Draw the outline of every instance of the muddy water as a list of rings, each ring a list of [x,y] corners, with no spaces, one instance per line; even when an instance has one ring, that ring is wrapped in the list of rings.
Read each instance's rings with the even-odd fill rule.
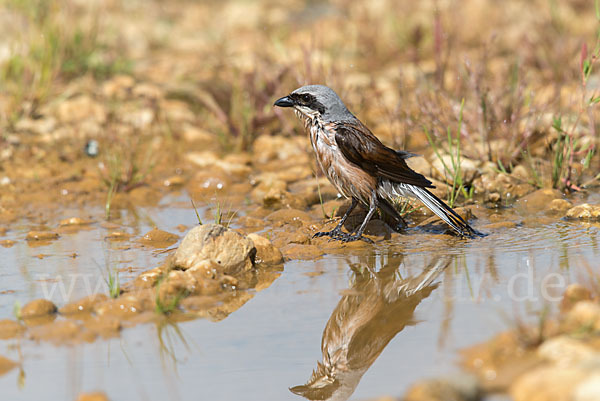
[[[566,285],[587,278],[598,257],[599,227],[520,215],[507,211],[483,212],[475,227],[506,221],[517,223],[516,227],[497,225],[488,227],[489,236],[469,242],[416,229],[369,247],[347,248],[344,252],[326,255],[317,261],[287,261],[280,276],[267,288],[251,290],[248,302],[222,320],[196,319],[180,323],[163,320],[124,329],[118,338],[65,346],[14,339],[0,342],[0,355],[21,364],[0,376],[1,400],[60,399],[74,399],[82,391],[104,390],[111,400],[212,399],[276,400],[302,399],[290,390],[309,398],[362,399],[389,394],[399,396],[417,379],[455,373],[460,349],[486,339],[521,320],[535,322],[544,307],[555,308]],[[35,222],[23,221],[11,226],[4,238],[17,241],[11,248],[0,248],[1,269],[0,318],[10,318],[16,301],[24,303],[34,298],[49,298],[60,306],[95,291],[107,293],[105,281],[107,269],[120,269],[122,283],[136,276],[141,270],[158,265],[166,256],[155,248],[139,245],[135,240],[154,226],[179,235],[178,225],[193,226],[195,218],[185,195],[167,197],[156,207],[121,212],[117,226],[96,222],[72,232],[58,230],[62,237],[48,243],[27,243],[24,238]],[[131,240],[113,241],[105,239],[115,229],[131,235]],[[82,215],[82,211],[66,211],[63,216]],[[101,211],[87,211],[100,216]]]

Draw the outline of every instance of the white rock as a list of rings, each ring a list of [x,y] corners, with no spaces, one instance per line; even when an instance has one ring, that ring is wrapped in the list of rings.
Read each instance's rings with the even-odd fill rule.
[[[213,266],[218,266],[221,273],[232,275],[252,269],[257,251],[253,241],[239,233],[223,226],[215,224],[206,224],[195,227],[188,232],[174,255],[174,264],[184,270],[200,265],[205,265],[207,260],[212,262]]]

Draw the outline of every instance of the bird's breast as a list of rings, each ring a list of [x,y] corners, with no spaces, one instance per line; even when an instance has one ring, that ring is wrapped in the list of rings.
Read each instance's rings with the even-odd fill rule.
[[[348,198],[355,198],[368,205],[370,196],[372,190],[376,188],[376,180],[357,166],[347,161],[337,146],[335,138],[335,127],[331,124],[324,124],[320,122],[314,122],[308,126],[312,146],[315,153],[318,164],[322,171],[341,194]]]

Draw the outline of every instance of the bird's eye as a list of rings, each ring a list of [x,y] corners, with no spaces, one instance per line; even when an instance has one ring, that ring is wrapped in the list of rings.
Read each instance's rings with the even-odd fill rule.
[[[308,94],[302,94],[300,97],[303,102],[305,103],[309,103],[311,100],[311,96]]]

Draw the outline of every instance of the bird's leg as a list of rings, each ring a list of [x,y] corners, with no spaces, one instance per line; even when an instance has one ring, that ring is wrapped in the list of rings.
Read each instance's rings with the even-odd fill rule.
[[[355,198],[352,198],[352,202],[350,206],[347,210],[338,224],[333,230],[326,232],[318,232],[313,235],[313,238],[318,237],[324,236],[328,236],[333,238],[338,237],[344,235],[341,229],[346,220],[355,207],[357,206],[358,202]]]
[[[373,243],[373,241],[369,239],[362,236],[365,229],[368,223],[375,212],[378,204],[377,200],[377,196],[374,190],[371,195],[369,210],[364,220],[355,234],[342,234],[334,238],[340,240],[343,242],[350,242],[362,239],[363,240],[370,243]]]

